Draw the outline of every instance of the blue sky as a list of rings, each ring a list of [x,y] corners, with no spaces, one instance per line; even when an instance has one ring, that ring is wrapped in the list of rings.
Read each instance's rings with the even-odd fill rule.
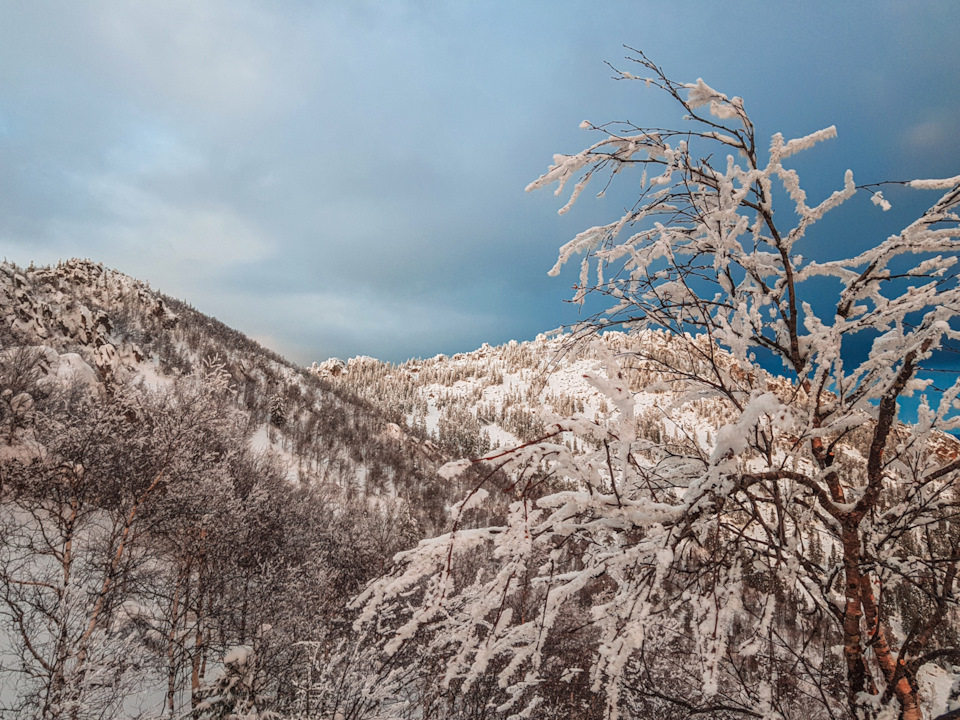
[[[522,189],[548,167],[554,152],[577,152],[593,140],[580,121],[628,120],[649,125],[677,125],[681,120],[664,100],[638,83],[614,82],[604,60],[625,67],[623,44],[642,49],[679,81],[703,80],[724,93],[742,95],[762,135],[798,136],[836,123],[840,137],[796,160],[813,198],[840,186],[844,169],[853,168],[857,182],[956,175],[960,166],[960,2],[720,2],[447,1],[345,2],[145,0],[141,3],[9,1],[0,2],[0,254],[21,264],[78,256],[102,261],[219,318],[300,363],[367,353],[390,361],[472,349],[483,343],[527,338],[577,318],[565,302],[576,271],[548,279],[559,246],[587,225],[617,217],[630,195],[626,186],[599,201],[586,196],[571,214],[557,216],[562,201],[545,191],[528,194]],[[922,200],[892,192],[895,210],[882,215],[864,203],[824,230],[822,253],[868,245],[896,230]]]

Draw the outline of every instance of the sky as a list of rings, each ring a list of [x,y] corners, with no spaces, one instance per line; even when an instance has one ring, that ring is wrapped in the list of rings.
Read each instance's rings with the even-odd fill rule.
[[[639,83],[616,82],[606,62],[629,70],[624,45],[641,49],[678,81],[702,79],[723,93],[742,96],[761,136],[801,136],[835,123],[839,136],[795,161],[812,198],[841,187],[844,169],[852,168],[858,183],[960,174],[960,3],[944,0],[678,2],[551,0],[348,0],[168,0],[64,2],[0,0],[0,255],[21,265],[87,257],[151,283],[299,363],[365,354],[394,362],[529,338],[578,319],[569,299],[577,268],[548,278],[560,245],[588,226],[617,218],[631,201],[627,185],[601,199],[585,196],[568,215],[556,214],[566,199],[523,189],[548,168],[554,153],[575,153],[600,138],[579,127],[582,120],[677,126],[683,121],[667,101]],[[880,214],[865,202],[825,230],[818,252],[828,254],[875,243],[906,223],[923,202],[892,190],[893,212]]]

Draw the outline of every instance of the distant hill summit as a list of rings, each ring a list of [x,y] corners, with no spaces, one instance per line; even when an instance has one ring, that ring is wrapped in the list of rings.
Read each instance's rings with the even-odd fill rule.
[[[43,351],[43,373],[75,373],[105,390],[131,382],[160,388],[205,366],[218,367],[228,375],[233,402],[240,412],[248,441],[259,451],[270,452],[282,459],[293,482],[323,483],[349,496],[371,494],[412,499],[438,531],[445,521],[443,502],[433,471],[446,457],[433,450],[421,453],[422,437],[389,426],[380,409],[339,383],[335,384],[288,361],[243,334],[132,277],[87,260],[74,259],[51,266],[22,268],[10,263],[0,264],[0,348],[32,347]]]
[[[485,344],[475,351],[410,360],[395,365],[364,356],[313,363],[309,372],[372,403],[394,426],[412,430],[450,457],[476,457],[536,440],[551,423],[575,416],[602,426],[614,421],[620,412],[611,404],[608,382],[615,373],[621,373],[633,396],[632,408],[638,437],[658,443],[695,441],[708,454],[713,447],[717,428],[733,420],[728,407],[707,395],[688,403],[688,393],[675,391],[673,381],[698,362],[676,338],[662,330],[633,334],[614,331],[575,341],[569,334],[542,334],[532,341],[512,342],[496,347]],[[739,378],[744,386],[772,392],[786,401],[796,390],[787,379],[768,373]],[[951,435],[939,433],[932,447],[944,462],[960,455],[960,443]],[[715,357],[736,375],[739,371],[730,355],[715,346],[700,358]],[[861,433],[854,432],[842,446],[844,452],[860,454]],[[583,441],[566,432],[562,437],[569,444]],[[698,341],[705,351],[709,343],[704,337]]]
[[[542,435],[549,423],[575,416],[602,426],[614,419],[619,411],[611,404],[606,383],[611,372],[610,359],[617,357],[635,398],[634,412],[638,436],[659,442],[678,437],[681,427],[694,428],[697,438],[708,446],[717,427],[727,420],[721,405],[707,398],[685,405],[671,389],[664,368],[682,366],[682,347],[669,334],[651,331],[638,335],[610,332],[577,342],[565,334],[542,334],[532,341],[483,346],[475,351],[391,364],[364,357],[343,361],[336,358],[311,366],[311,373],[360,396],[380,409],[384,416],[397,426],[411,428],[451,457],[476,457],[495,450],[530,442]],[[789,384],[774,375],[756,379],[785,394],[790,392]],[[568,443],[583,442],[568,433],[563,438]]]

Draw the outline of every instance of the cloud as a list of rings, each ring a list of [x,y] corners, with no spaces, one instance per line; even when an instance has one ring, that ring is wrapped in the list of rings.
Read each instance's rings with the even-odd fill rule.
[[[175,177],[192,176],[209,170],[208,161],[202,154],[184,143],[174,131],[155,125],[140,123],[127,126],[124,134],[107,149],[104,158],[105,165],[115,174],[142,177]]]
[[[374,354],[393,359],[534,334],[563,322],[567,281],[544,278],[558,247],[584,227],[605,222],[635,200],[625,175],[602,202],[585,197],[572,213],[558,219],[552,194],[524,194],[522,188],[546,168],[554,152],[576,152],[593,139],[576,127],[583,118],[673,124],[656,95],[635,84],[612,83],[603,61],[621,62],[623,42],[643,48],[681,81],[711,72],[711,83],[746,97],[762,126],[802,134],[841,117],[844,143],[866,130],[871,158],[887,158],[910,146],[918,176],[935,176],[925,159],[956,157],[956,140],[948,133],[957,86],[948,77],[957,46],[943,40],[955,24],[938,19],[929,40],[909,32],[894,52],[880,53],[893,23],[883,13],[861,19],[853,47],[844,22],[809,21],[793,8],[765,10],[746,23],[703,2],[683,18],[689,38],[735,34],[742,42],[717,63],[705,44],[680,44],[654,29],[677,21],[676,12],[663,4],[638,10],[627,0],[588,7],[582,3],[373,0],[290,2],[259,0],[141,0],[135,3],[0,2],[0,251],[21,263],[77,255],[102,260],[261,337],[277,338],[279,349],[306,361],[333,354]],[[903,69],[921,45],[942,59]],[[776,37],[752,30],[774,23],[791,30]],[[863,108],[883,88],[882,113]],[[910,23],[931,31],[921,12]],[[862,167],[859,156],[843,166]]]
[[[277,62],[285,55],[271,51],[276,25],[275,17],[264,8],[239,0],[196,3],[189,0],[164,0],[151,2],[124,3],[102,2],[97,11],[84,14],[85,25],[99,51],[100,70],[148,105],[166,104],[199,112],[236,117],[259,110],[269,101],[277,101]]]
[[[42,231],[47,244],[46,255],[57,253],[60,258],[74,256],[89,257],[94,247],[97,253],[92,257],[128,273],[159,284],[160,289],[170,294],[185,293],[199,281],[209,281],[233,267],[247,265],[262,261],[275,253],[275,245],[263,236],[256,226],[229,206],[209,203],[186,204],[169,202],[160,196],[110,175],[75,179],[87,191],[92,209],[90,218],[57,217],[49,220]],[[21,238],[20,252],[30,239]]]
[[[399,300],[391,295],[383,295],[361,288],[315,292],[260,292],[255,295],[217,287],[208,291],[194,292],[190,298],[191,304],[246,333],[292,360],[305,364],[332,356],[349,357],[359,354],[374,354],[382,359],[397,361],[418,355],[471,349],[479,343],[474,335],[479,331],[489,333],[496,327],[497,317],[482,310],[474,311],[438,304],[430,298]]]

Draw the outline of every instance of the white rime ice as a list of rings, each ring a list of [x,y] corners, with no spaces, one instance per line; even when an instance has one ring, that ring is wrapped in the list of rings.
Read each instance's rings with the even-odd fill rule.
[[[858,188],[849,170],[836,191],[819,201],[809,200],[787,158],[837,135],[833,125],[790,142],[775,134],[765,154],[739,98],[731,99],[702,82],[677,84],[640,53],[635,59],[654,75],[647,82],[679,103],[689,123],[676,131],[628,125],[584,126],[605,135],[580,153],[560,156],[527,190],[575,184],[567,209],[593,178],[638,168],[639,198],[621,217],[582,232],[561,248],[552,276],[578,255],[584,256],[575,301],[594,293],[606,302],[604,310],[573,333],[586,344],[600,329],[620,326],[640,339],[639,349],[611,353],[587,379],[607,396],[611,413],[593,423],[579,417],[548,424],[541,439],[473,462],[501,472],[513,500],[507,513],[485,527],[455,530],[398,556],[397,572],[372,584],[359,599],[357,628],[387,633],[382,650],[394,657],[413,641],[448,662],[443,682],[465,692],[495,670],[502,709],[522,717],[559,686],[586,678],[586,690],[602,698],[609,718],[638,716],[658,707],[772,718],[887,712],[918,719],[931,702],[913,680],[928,656],[951,651],[937,633],[958,619],[956,511],[960,447],[944,433],[959,429],[956,374],[934,374],[945,346],[960,339],[960,289],[956,277],[960,177],[906,183],[938,194],[916,220],[841,260],[817,261],[803,248],[820,219],[864,191],[883,209],[890,206],[879,191]],[[906,628],[892,609],[894,596],[931,610]],[[898,400],[909,395],[920,398],[917,423],[898,421]],[[693,408],[708,409],[717,424],[709,432],[691,420]],[[661,415],[656,433],[641,424],[638,403]],[[580,642],[557,671],[557,645]],[[482,506],[477,492],[453,513]],[[444,469],[450,478],[469,467],[462,461]],[[784,377],[770,375],[771,359],[778,360]],[[576,453],[564,439],[573,437],[583,445]],[[936,526],[945,535],[924,541]]]

